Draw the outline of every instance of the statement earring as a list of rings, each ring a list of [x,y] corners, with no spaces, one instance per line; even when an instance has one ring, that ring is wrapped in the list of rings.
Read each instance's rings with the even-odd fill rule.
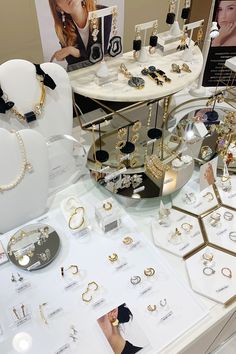
[[[186,28],[181,38],[179,46],[178,45],[177,50],[186,50],[184,49],[189,48],[187,44],[187,28]]]
[[[166,22],[167,24],[172,25],[174,23],[175,19],[175,8],[176,0],[171,0],[169,6],[169,12],[167,13]]]
[[[64,30],[66,27],[66,17],[64,11],[61,11],[61,17]]]
[[[153,23],[152,35],[150,36],[149,45],[149,52],[150,54],[154,54],[156,49],[158,37],[157,36],[158,23],[156,20],[154,24]]]
[[[90,49],[89,60],[92,64],[96,63],[102,60],[103,58],[103,53],[101,43],[96,43],[98,39],[98,34],[99,32],[98,27],[98,23],[97,16],[95,15],[93,15],[91,19],[92,34],[92,38],[95,43],[92,45]]]
[[[203,33],[203,28],[204,22],[202,22],[198,30],[197,34],[197,38],[195,43],[193,44],[197,46],[198,46],[202,43],[203,39],[204,31]]]
[[[117,36],[117,20],[118,12],[116,7],[114,7],[112,13],[112,37],[110,40],[108,50],[108,54],[112,57],[114,57],[118,55],[122,52],[122,48],[121,37],[119,36]]]
[[[133,41],[133,52],[134,50],[133,55],[134,59],[136,59],[137,60],[139,56],[139,52],[141,49],[142,42],[141,41],[140,27],[136,27],[135,39]]]
[[[185,21],[188,19],[190,11],[190,0],[185,0],[185,7],[182,9],[181,18]]]

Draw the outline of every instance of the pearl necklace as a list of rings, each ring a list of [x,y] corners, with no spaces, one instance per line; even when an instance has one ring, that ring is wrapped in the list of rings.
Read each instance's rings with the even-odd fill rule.
[[[23,179],[27,171],[28,172],[32,172],[32,166],[27,160],[27,158],[24,143],[20,134],[17,130],[16,132],[14,132],[15,135],[18,143],[20,152],[22,159],[22,163],[18,177],[12,182],[8,184],[2,185],[0,185],[0,192],[2,192],[10,190],[15,188]]]

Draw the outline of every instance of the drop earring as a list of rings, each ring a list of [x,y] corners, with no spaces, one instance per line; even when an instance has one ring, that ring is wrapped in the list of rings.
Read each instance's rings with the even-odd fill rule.
[[[86,6],[86,0],[82,0],[81,3],[81,5],[84,9]]]
[[[64,30],[66,27],[66,17],[64,11],[61,11],[61,17]]]
[[[117,36],[117,20],[118,12],[116,7],[114,7],[112,13],[112,37],[110,40],[108,50],[108,54],[113,57],[117,56],[118,55],[122,52],[122,48],[121,37],[119,36]]]
[[[133,41],[133,52],[134,50],[133,55],[134,59],[136,59],[137,60],[139,56],[139,53],[141,49],[142,44],[141,40],[140,27],[136,27],[135,38]]]
[[[182,38],[181,36],[179,47],[178,45],[177,50],[186,50],[184,49],[189,48],[187,44],[187,27],[183,33]]]
[[[175,10],[176,0],[171,0],[169,6],[169,12],[167,13],[166,22],[167,24],[172,25],[174,23],[175,19]]]
[[[154,24],[153,23],[152,35],[150,36],[149,45],[149,52],[150,54],[154,54],[156,50],[157,42],[158,38],[157,35],[158,23],[156,20]]]
[[[91,47],[90,49],[89,60],[92,64],[94,64],[102,60],[103,58],[103,53],[101,43],[97,43],[99,30],[98,29],[98,20],[96,15],[93,15],[91,19],[91,25],[92,31],[91,35],[94,43]]]
[[[204,31],[203,33],[203,28],[204,22],[202,22],[198,30],[197,35],[196,42],[193,44],[196,46],[198,46],[202,43],[203,39]]]

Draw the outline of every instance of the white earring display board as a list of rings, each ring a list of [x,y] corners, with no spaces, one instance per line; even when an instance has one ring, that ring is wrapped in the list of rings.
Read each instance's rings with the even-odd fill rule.
[[[30,130],[23,130],[19,132],[24,144],[27,160],[32,166],[32,172],[26,172],[23,178],[15,187],[10,190],[0,192],[0,213],[1,217],[0,228],[0,233],[3,233],[40,215],[45,211],[48,194],[48,160],[46,144],[43,137],[37,132]],[[16,135],[4,129],[0,128],[0,164],[1,168],[0,179],[0,186],[12,183],[19,176],[23,161]]]
[[[199,223],[197,218],[176,210],[170,208],[170,215],[168,216],[169,222],[167,226],[161,225],[158,221],[158,217],[152,219],[152,230],[153,238],[155,245],[168,251],[178,256],[183,257],[191,251],[197,247],[201,246],[204,242]],[[175,235],[176,227],[180,233]]]
[[[49,137],[58,134],[67,134],[71,135],[73,123],[72,98],[72,91],[68,76],[65,70],[60,66],[54,63],[42,63],[41,67],[54,81],[57,86],[53,91],[49,87],[45,87],[46,91],[46,97],[42,112],[37,118],[37,120],[29,124],[24,122],[20,122],[14,114],[9,111],[4,114],[0,114],[0,127],[5,128],[9,130],[13,129],[18,130],[25,128],[31,128],[39,132],[45,137]],[[5,62],[0,67],[0,85],[4,93],[8,95],[8,100],[15,102],[15,107],[22,115],[33,110],[35,105],[39,103],[41,92],[39,81],[36,76],[36,71],[35,67],[32,63],[25,60],[16,59]]]
[[[224,304],[236,295],[235,266],[235,257],[230,255],[211,247],[207,246],[186,260],[186,266],[190,282],[192,287],[194,291],[213,300]],[[212,260],[207,262],[204,258],[204,254],[208,257],[212,258]],[[221,273],[229,275],[232,271],[231,277],[226,276]],[[209,275],[204,274],[204,269],[206,267],[205,272],[209,274]]]
[[[178,194],[172,197],[172,203],[174,207],[184,210],[193,214],[197,216],[202,214],[218,206],[218,202],[213,188],[212,186],[207,187],[207,188],[200,192],[199,189],[199,185],[196,185],[196,187],[188,185],[181,190]]]
[[[224,207],[220,207],[210,214],[204,217],[203,220],[204,227],[209,241],[212,244],[217,245],[225,249],[234,252],[236,256],[236,211],[233,211]],[[214,215],[220,216],[220,220],[218,222],[214,223]],[[213,221],[214,226],[212,226],[211,223]]]

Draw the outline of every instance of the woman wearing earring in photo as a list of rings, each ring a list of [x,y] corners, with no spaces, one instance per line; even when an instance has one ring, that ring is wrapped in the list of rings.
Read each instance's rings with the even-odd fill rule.
[[[55,30],[62,48],[54,53],[51,60],[55,59],[59,61],[66,60],[69,65],[81,62],[86,61],[85,66],[89,65],[90,50],[95,42],[101,43],[101,19],[94,20],[94,23],[88,20],[88,12],[105,8],[105,6],[97,5],[95,0],[49,0],[49,3],[54,20],[55,26]],[[106,16],[104,19],[104,43],[105,53],[101,53],[106,55],[111,29],[112,16]],[[95,31],[98,32],[96,36]]]
[[[118,307],[114,309],[98,319],[98,323],[100,326],[113,350],[114,354],[134,354],[142,350],[143,348],[130,343],[129,341],[125,340],[121,334],[120,328],[120,324],[126,323],[132,320],[133,316],[131,312],[127,306],[126,308],[126,304],[123,304]]]
[[[219,0],[218,3],[216,10],[216,20],[219,26],[219,36],[214,39],[213,38],[212,45],[213,47],[224,46],[236,46],[236,0]]]

